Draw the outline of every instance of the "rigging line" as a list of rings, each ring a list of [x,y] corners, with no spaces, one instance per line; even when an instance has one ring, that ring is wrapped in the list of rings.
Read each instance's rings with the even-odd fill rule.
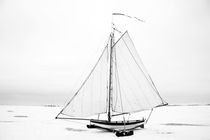
[[[83,114],[83,102],[84,96],[81,96],[81,106],[80,106],[82,114]],[[81,92],[84,92],[86,88],[86,87],[85,85],[83,89],[81,89]],[[74,103],[74,102],[73,101],[73,103]]]
[[[167,106],[169,104],[167,103],[164,104],[155,106],[154,108],[162,107],[163,106]]]
[[[118,40],[114,43],[112,47],[115,47],[116,45],[121,39],[128,31],[125,31]]]
[[[117,31],[121,36],[122,34],[122,32],[115,27],[117,26],[113,23],[112,22],[112,27],[113,31]]]
[[[98,116],[98,120],[99,120],[100,114],[99,112]]]
[[[153,90],[154,89],[161,100],[163,104],[163,100],[159,93],[152,83],[153,82],[150,82],[148,81],[151,81],[151,79],[148,79],[144,72],[137,62],[130,50],[127,44],[124,40],[123,38],[122,38],[126,46],[129,51],[129,52],[137,65],[144,75],[148,82],[151,83],[150,84],[152,88],[153,86]]]
[[[99,78],[100,84],[100,90],[98,91],[100,91],[99,95],[99,99],[101,99],[102,89],[102,84],[103,86],[102,81],[103,78],[102,77],[102,72],[100,72],[100,80]],[[105,66],[102,66],[100,71],[103,71],[103,67]],[[105,60],[106,62],[106,59]],[[105,62],[105,64],[106,64],[106,63]],[[106,73],[105,74],[106,76]],[[99,107],[98,108],[99,110]],[[99,118],[99,117],[98,116],[98,118]]]
[[[94,85],[95,73],[92,73],[93,76],[91,76],[90,86],[90,90],[91,94],[90,95],[91,99],[90,97],[91,102],[90,100],[91,103],[90,103],[92,107],[93,101],[93,92],[94,94],[93,89],[94,88],[93,85]],[[89,109],[91,110],[92,113],[93,108]]]
[[[153,111],[153,108],[152,108],[150,113],[148,117],[149,118],[147,118],[145,123],[147,123]]]
[[[80,118],[70,118],[60,117],[55,118],[58,119],[65,119],[70,120],[68,119],[73,120],[90,120],[92,119]]]
[[[71,102],[76,96],[82,88],[93,72],[101,59],[105,51],[108,47],[109,46],[106,46],[103,51],[101,55],[93,68],[85,80],[77,91],[71,99],[67,104],[60,112],[57,116],[62,113],[62,112]]]
[[[130,112],[124,112],[127,114],[137,113],[143,111],[151,110],[151,108],[149,109],[140,109]]]
[[[131,114],[128,112],[125,112],[121,113],[112,115],[114,118],[114,116],[118,116],[126,114]]]

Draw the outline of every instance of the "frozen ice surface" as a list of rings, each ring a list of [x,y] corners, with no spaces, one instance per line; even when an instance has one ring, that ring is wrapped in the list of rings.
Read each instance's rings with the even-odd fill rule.
[[[90,123],[87,121],[78,121],[56,120],[55,117],[60,110],[60,107],[51,107],[29,106],[8,106],[2,105],[0,108],[0,140],[55,140],[84,139],[90,139],[92,140],[97,139],[103,140],[112,139],[116,139],[116,136],[112,133],[101,130],[95,129],[90,129],[86,128],[86,124]],[[153,113],[148,123],[146,124],[145,129],[140,130],[140,129],[134,131],[134,136],[123,137],[123,139],[134,139],[155,140],[153,139],[160,140],[168,139],[175,140],[181,140],[185,139],[194,140],[210,140],[210,106],[167,106],[154,109]]]

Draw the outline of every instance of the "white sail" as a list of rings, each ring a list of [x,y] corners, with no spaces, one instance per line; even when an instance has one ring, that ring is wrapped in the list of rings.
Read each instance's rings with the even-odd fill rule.
[[[62,114],[70,116],[79,117],[83,117],[100,113],[105,113],[107,109],[107,91],[108,71],[108,57],[107,59],[108,53],[108,47],[106,47],[103,52],[97,63],[89,75],[80,88],[66,106],[61,112]]]
[[[114,56],[113,54],[114,59],[113,70],[113,85],[112,100],[113,104],[112,109],[113,111],[122,113],[127,112],[133,112],[150,109],[156,106],[163,105],[164,103],[160,96],[159,95],[152,81],[146,71],[139,57],[132,41],[130,37],[129,36],[128,32],[125,32],[119,40],[118,40],[114,46],[113,51],[114,49]]]
[[[109,105],[109,100],[111,103],[111,108],[113,112],[125,113],[132,112],[140,111],[154,108],[154,107],[165,104],[164,103],[157,90],[154,84],[145,69],[130,37],[129,36],[128,32],[125,32],[115,44],[112,48],[112,71],[111,76],[112,80],[109,80],[110,76],[109,74],[110,67],[109,58],[110,54],[110,50],[107,45],[104,50],[101,56],[93,69],[87,78],[73,97],[61,112],[61,114],[76,117],[84,117],[101,113],[106,113]],[[108,82],[112,82],[111,90],[110,98],[108,92],[109,93]]]

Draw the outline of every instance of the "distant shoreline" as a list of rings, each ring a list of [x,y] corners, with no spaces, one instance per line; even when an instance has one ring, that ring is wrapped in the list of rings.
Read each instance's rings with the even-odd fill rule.
[[[50,107],[63,107],[63,105],[48,104],[44,105],[22,105],[8,104],[0,104],[0,106],[35,106]],[[190,104],[169,104],[166,106],[210,106],[210,103],[202,103],[204,104],[200,103],[194,103]]]
[[[198,104],[194,103],[196,104],[170,104],[167,106],[210,106],[210,103],[202,104]]]

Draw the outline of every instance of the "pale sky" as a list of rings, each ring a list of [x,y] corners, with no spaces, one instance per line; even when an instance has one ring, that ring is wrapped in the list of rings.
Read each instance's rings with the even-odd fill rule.
[[[115,0],[117,1],[109,0],[78,0],[74,1],[64,0],[38,0],[34,1],[30,0],[0,0],[0,104],[36,105],[49,104],[59,104],[63,105],[74,93],[93,65],[97,60],[106,44],[111,28],[111,13],[118,12],[137,17],[147,21],[142,23],[123,17],[114,17],[114,21],[119,30],[124,31],[127,29],[143,61],[146,68],[151,76],[163,98],[170,103],[210,103],[210,0]]]

